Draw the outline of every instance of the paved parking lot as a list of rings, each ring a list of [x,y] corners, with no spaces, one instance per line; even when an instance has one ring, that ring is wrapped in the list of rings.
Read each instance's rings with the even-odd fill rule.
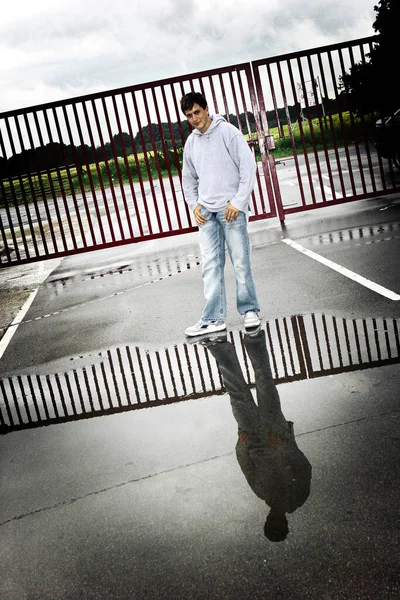
[[[283,228],[276,220],[251,224],[253,264],[274,371],[285,417],[293,422],[298,445],[312,465],[311,494],[303,506],[289,516],[289,535],[284,542],[272,543],[263,536],[266,505],[252,492],[237,464],[234,448],[237,438],[236,425],[214,361],[203,346],[186,344],[184,328],[198,319],[202,305],[201,271],[196,234],[66,258],[61,261],[0,272],[16,324],[3,334],[0,359],[1,403],[4,435],[0,437],[1,472],[0,553],[2,594],[6,599],[155,598],[328,598],[393,599],[399,596],[399,533],[396,516],[399,490],[398,431],[400,280],[398,261],[400,245],[400,198],[390,196],[289,216]],[[228,328],[247,378],[252,379],[241,343],[242,322],[235,310],[233,270],[227,264]],[[18,313],[27,295],[38,288],[27,311]]]

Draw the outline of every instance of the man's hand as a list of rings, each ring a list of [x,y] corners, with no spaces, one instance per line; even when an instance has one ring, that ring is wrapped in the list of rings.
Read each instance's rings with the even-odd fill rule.
[[[228,222],[232,222],[236,220],[238,216],[240,211],[229,203],[225,214],[225,220]]]
[[[194,214],[195,220],[197,225],[201,225],[207,222],[207,220],[201,212],[201,205],[199,204],[197,204],[194,210]]]

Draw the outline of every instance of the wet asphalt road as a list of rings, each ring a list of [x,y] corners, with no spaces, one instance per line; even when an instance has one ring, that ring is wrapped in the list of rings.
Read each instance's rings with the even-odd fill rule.
[[[0,568],[2,592],[7,600],[160,599],[329,599],[396,600],[399,596],[399,534],[397,521],[399,489],[399,332],[400,300],[391,300],[287,245],[282,239],[289,239],[400,296],[400,199],[394,196],[344,205],[289,217],[284,228],[275,221],[250,224],[254,271],[284,415],[293,421],[298,444],[312,465],[311,495],[303,506],[288,516],[289,534],[285,542],[271,543],[263,536],[266,504],[252,492],[237,464],[234,450],[238,429],[215,367],[201,344],[185,344],[184,328],[198,319],[202,306],[202,287],[196,235],[65,258],[40,287],[34,301],[0,360],[0,382],[10,401],[7,416],[25,418],[24,405],[44,419],[68,413],[69,421],[0,435],[1,478],[0,499]],[[245,373],[251,376],[241,345],[242,320],[235,310],[233,273],[229,263],[226,270],[229,301],[228,329]],[[132,399],[152,408],[132,410]]]
[[[131,344],[149,348],[184,342],[184,328],[198,319],[203,309],[201,271],[196,232],[182,239],[174,238],[90,253],[64,259],[41,286],[33,304],[12,339],[0,362],[0,376],[66,367],[72,359],[124,344]],[[348,317],[399,316],[399,303],[385,298],[302,254],[282,242],[282,238],[287,237],[326,258],[400,295],[400,276],[398,264],[400,245],[400,202],[392,197],[357,202],[288,217],[284,228],[275,220],[250,224],[254,271],[264,320],[303,313],[319,312]],[[228,261],[226,269],[228,296],[228,328],[235,330],[241,327],[242,321],[235,308],[233,271]]]

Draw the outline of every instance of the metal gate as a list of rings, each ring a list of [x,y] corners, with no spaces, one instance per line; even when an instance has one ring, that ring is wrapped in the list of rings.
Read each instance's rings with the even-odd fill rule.
[[[35,374],[16,375],[0,380],[0,435],[18,430],[118,413],[220,394],[225,392],[218,365],[205,347],[200,344],[184,344],[150,350],[134,346],[117,347],[101,352],[91,364],[67,371],[39,375]],[[321,314],[308,314],[274,319],[265,323],[266,342],[271,362],[272,373],[276,384],[320,377],[346,372],[400,363],[399,319],[347,319]],[[244,376],[251,386],[255,385],[254,371],[245,351],[242,332],[230,331],[229,340],[235,347]]]
[[[287,155],[276,169],[274,159],[271,169],[278,215],[282,222],[288,214],[400,191],[400,173],[395,171],[391,163],[377,155],[374,140],[374,122],[362,116],[356,117],[351,97],[341,78],[357,63],[365,62],[375,38],[370,37],[353,41],[256,61],[252,65],[263,130],[267,136],[271,129],[271,118],[275,129],[275,156],[278,150]]]
[[[195,223],[183,198],[181,183],[181,161],[183,145],[190,130],[179,109],[180,96],[191,90],[201,91],[207,98],[211,112],[222,114],[243,132],[258,163],[256,184],[252,197],[251,221],[278,216],[282,222],[286,214],[400,190],[396,174],[384,165],[369,140],[368,122],[354,118],[346,91],[340,90],[340,77],[355,62],[363,59],[374,38],[361,40],[184,76],[12,111],[0,114],[0,267],[195,231]]]

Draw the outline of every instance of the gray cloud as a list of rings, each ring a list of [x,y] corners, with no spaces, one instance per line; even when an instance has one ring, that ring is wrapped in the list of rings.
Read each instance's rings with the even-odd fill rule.
[[[20,0],[18,12],[9,6],[0,23],[0,111],[109,88],[114,88],[248,61],[374,34],[372,24],[375,18],[374,0],[337,0],[333,4],[323,0],[309,0],[305,3],[294,0],[221,0],[217,3],[207,0],[137,0],[131,3],[115,0],[111,3],[105,0],[67,1],[38,0],[33,4],[25,0]]]

